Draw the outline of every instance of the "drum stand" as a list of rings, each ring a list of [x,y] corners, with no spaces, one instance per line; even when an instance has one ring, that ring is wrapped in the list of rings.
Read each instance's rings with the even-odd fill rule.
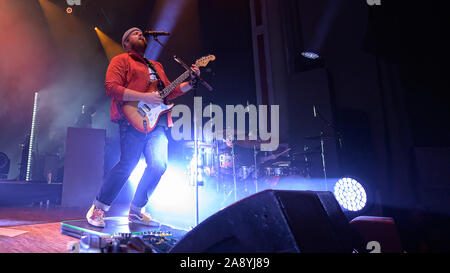
[[[199,222],[199,213],[198,190],[198,141],[197,122],[196,111],[194,111],[194,145],[195,167],[194,173],[195,179],[194,177],[195,187],[195,201],[196,205],[195,214],[195,222],[197,226]],[[186,70],[193,72],[193,70],[184,62],[172,52],[168,51],[164,45],[159,41],[156,34],[149,34],[153,36],[153,40],[157,42],[163,49],[167,51],[172,55],[174,60],[182,66]],[[213,91],[213,88],[205,81],[199,76],[194,73],[194,77],[206,88],[210,91]],[[196,88],[194,88],[194,97],[196,97]],[[146,39],[148,39],[147,37],[146,35]]]
[[[257,145],[254,145],[254,176],[255,192],[256,194],[258,191],[258,174],[257,157],[257,153],[258,153],[257,149]]]
[[[226,202],[232,193],[233,193],[235,203],[237,200],[237,183],[236,166],[235,147],[234,149],[235,145],[234,142],[231,142],[231,147],[232,167],[233,185],[233,189],[232,189],[228,192],[227,193],[227,189],[224,185],[224,199],[222,203],[222,205]],[[219,170],[218,176],[219,176],[221,172]]]
[[[321,132],[320,142],[321,148],[321,154],[323,170],[324,178],[325,183],[326,191],[328,191],[327,177],[326,173],[325,156],[324,143],[323,132]]]
[[[235,159],[234,143],[232,141],[231,149],[232,159],[233,177],[233,183],[234,199],[235,203],[237,200],[237,187],[236,176]]]
[[[197,117],[196,112],[198,112],[194,110],[194,156],[195,160],[194,165],[194,175],[195,195],[195,222],[197,226],[199,222],[199,202],[198,198],[199,194],[198,175],[198,142],[197,121]],[[194,89],[194,97],[195,95],[196,91]]]
[[[214,136],[213,141],[214,145],[215,153],[213,153],[213,163],[215,171],[216,177],[216,192],[219,193],[220,189],[220,177],[221,173],[220,170],[219,147],[219,143]]]
[[[336,127],[332,124],[319,112],[315,105],[313,105],[313,116],[316,118],[320,118],[326,125],[328,127],[334,130],[335,134],[338,138],[338,142],[341,146],[341,139],[340,134]],[[326,187],[326,191],[328,191],[327,177],[326,173],[325,158],[324,141],[327,137],[325,135],[323,131],[322,131],[320,135],[321,154],[322,160],[323,170],[325,183]]]

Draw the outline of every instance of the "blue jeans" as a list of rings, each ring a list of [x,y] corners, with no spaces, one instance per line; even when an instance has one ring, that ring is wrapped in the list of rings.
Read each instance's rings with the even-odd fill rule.
[[[119,123],[120,133],[120,145],[121,153],[119,161],[104,178],[103,184],[94,202],[95,206],[106,211],[109,210],[111,204],[117,196],[126,182],[139,161],[143,152],[147,166],[137,188],[130,207],[139,208],[143,208],[147,203],[149,198],[155,189],[161,177],[164,173],[167,167],[168,157],[168,141],[164,127],[157,125],[150,133],[146,134],[141,133],[135,129],[126,122]]]

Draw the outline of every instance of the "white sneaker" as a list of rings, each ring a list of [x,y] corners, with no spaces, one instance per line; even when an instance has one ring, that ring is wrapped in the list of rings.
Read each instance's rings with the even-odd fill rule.
[[[160,223],[156,221],[153,220],[148,213],[144,212],[136,213],[137,212],[132,212],[130,211],[128,218],[131,223],[133,223],[145,225],[150,226],[160,226]]]
[[[98,208],[93,205],[92,206],[86,215],[86,220],[87,218],[88,223],[96,227],[105,227],[104,217],[105,213],[103,210]]]

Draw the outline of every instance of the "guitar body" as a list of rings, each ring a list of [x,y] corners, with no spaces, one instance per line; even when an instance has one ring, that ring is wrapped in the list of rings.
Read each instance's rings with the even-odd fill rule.
[[[142,133],[148,133],[152,131],[155,127],[161,115],[165,113],[170,111],[174,106],[174,104],[165,105],[164,103],[157,106],[151,106],[147,104],[142,102],[135,101],[133,102],[125,102],[122,107],[122,111],[129,123],[137,130]],[[153,91],[154,93],[158,93],[162,98],[166,98],[181,82],[187,79],[190,75],[190,70],[186,70],[183,74],[179,76],[176,80],[159,92],[157,91]],[[209,62],[215,60],[215,55],[208,55],[197,60],[196,64],[201,67],[205,67]],[[157,86],[157,81],[154,81],[149,89],[152,90],[156,90],[158,85]]]
[[[165,104],[161,104],[157,106],[150,106],[142,102],[135,101],[133,102],[126,102],[122,107],[122,111],[129,123],[137,130],[142,133],[148,133],[152,131],[155,127],[161,115],[171,110],[174,106],[174,104],[167,105]]]

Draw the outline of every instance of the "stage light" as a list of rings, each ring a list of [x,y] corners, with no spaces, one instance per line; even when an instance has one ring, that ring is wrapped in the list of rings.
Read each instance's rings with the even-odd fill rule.
[[[124,52],[124,51],[121,45],[109,37],[104,33],[97,27],[95,25],[94,29],[96,32],[104,50],[108,60],[111,60],[113,57],[118,55]]]
[[[337,200],[342,207],[347,210],[352,211],[358,211],[362,210],[365,206],[367,202],[367,196],[365,191],[361,184],[352,178],[346,177],[338,180],[334,187],[334,194]]]
[[[306,52],[303,52],[300,54],[306,58],[311,59],[318,59],[319,57],[319,55],[313,52],[309,52],[305,51]]]
[[[183,169],[175,164],[169,164],[165,173],[159,182],[149,201],[149,205],[152,209],[163,210],[167,213],[172,214],[182,214],[188,213],[193,210],[192,205],[192,199],[193,189],[189,184]],[[147,165],[144,158],[141,158],[139,162],[133,171],[128,180],[133,193],[133,196]]]
[[[324,66],[324,61],[322,57],[316,53],[315,53],[311,51],[302,51],[299,55],[295,56],[294,64],[295,68],[296,71],[300,72],[304,72],[316,69],[323,68]]]
[[[72,14],[72,10],[73,11],[71,7],[67,7],[66,9],[66,13],[70,14],[71,12]]]
[[[169,1],[161,0],[157,0],[151,16],[148,18],[152,18],[148,25],[152,25],[152,30],[161,30],[171,32],[175,27],[182,14],[186,15],[188,2],[192,2],[195,3],[196,1],[175,0]],[[146,51],[145,55],[148,59],[157,60],[162,50],[159,44],[149,42]],[[158,38],[165,45],[172,36],[166,36]],[[188,14],[193,18],[190,19],[190,23],[194,22],[195,18],[194,14]]]
[[[34,148],[36,129],[35,131],[36,126],[36,122],[38,106],[38,96],[39,96],[38,92],[35,92],[33,110],[32,120],[30,136],[29,147],[27,164],[26,175],[26,181],[30,181],[32,176],[32,161],[33,157],[32,156]]]
[[[144,158],[141,158],[135,168],[132,172],[128,179],[128,180],[134,189],[136,189],[143,174],[147,166],[147,165]]]
[[[54,42],[56,43],[56,48],[65,52],[71,52],[72,56],[78,50],[80,45],[73,41],[83,41],[87,40],[89,34],[86,31],[89,27],[77,17],[72,15],[75,9],[74,7],[69,7],[72,12],[72,14],[68,14],[67,10],[68,6],[57,5],[52,2],[60,2],[62,1],[39,0],[41,8]]]
[[[174,164],[169,164],[169,165],[165,173],[162,177],[149,201],[149,206],[154,209],[166,212],[172,214],[180,214],[193,212],[193,190],[194,188],[189,185],[188,179],[185,174],[185,170]]]

